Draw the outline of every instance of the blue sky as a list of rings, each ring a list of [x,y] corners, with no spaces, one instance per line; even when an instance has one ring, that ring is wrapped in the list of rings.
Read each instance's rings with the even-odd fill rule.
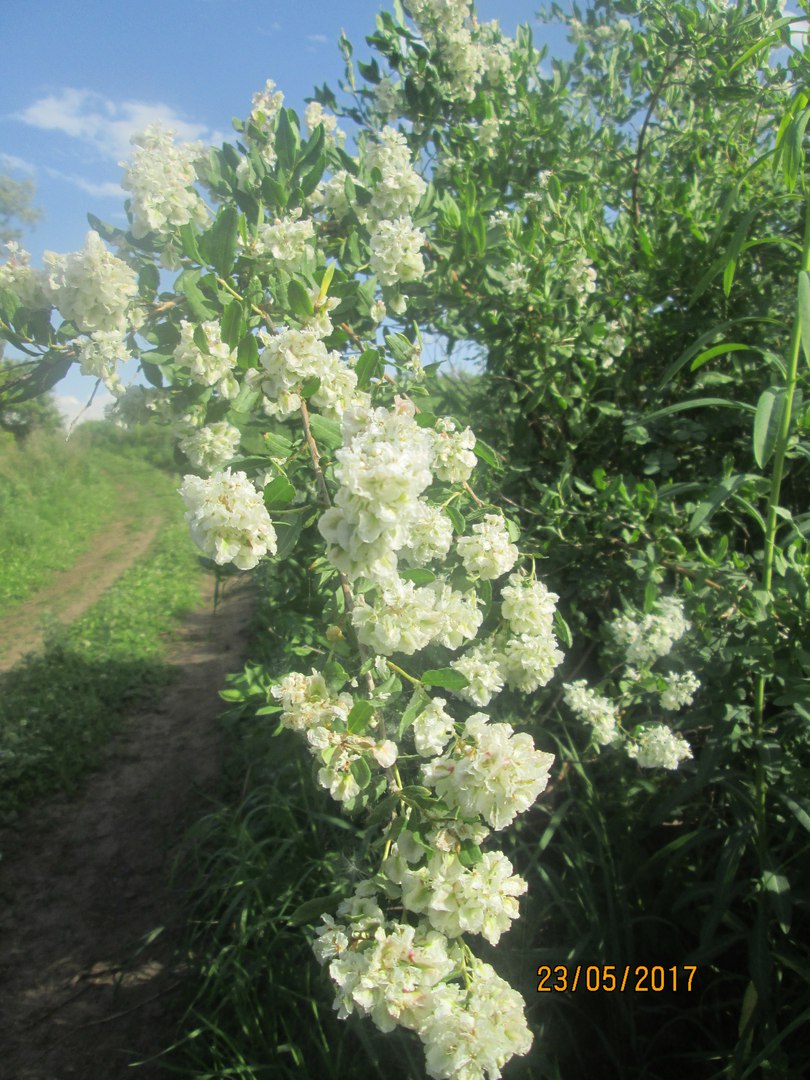
[[[3,104],[0,108],[0,172],[34,181],[42,220],[24,234],[23,243],[39,265],[43,250],[68,251],[82,247],[89,211],[117,225],[124,221],[119,162],[128,156],[130,136],[158,119],[185,138],[217,142],[232,135],[231,118],[248,114],[252,96],[270,77],[285,94],[285,103],[299,111],[316,84],[327,82],[336,89],[344,67],[336,40],[344,29],[361,59],[370,52],[363,38],[374,30],[375,14],[387,4],[365,0],[297,0],[294,4],[260,0],[142,0],[139,4],[92,0],[70,5],[61,0],[4,0],[0,12],[0,35],[4,42]],[[535,21],[538,0],[481,0],[477,8],[480,20],[498,19],[505,33],[512,35],[518,23],[530,23],[537,43],[548,42],[554,53],[564,48],[561,32]],[[94,382],[71,372],[55,391],[68,415],[88,399]],[[98,394],[92,415],[99,415],[107,397]]]

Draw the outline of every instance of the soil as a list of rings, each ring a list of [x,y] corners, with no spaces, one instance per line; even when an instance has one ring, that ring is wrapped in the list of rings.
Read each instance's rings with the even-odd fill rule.
[[[48,584],[3,618],[0,630],[0,673],[9,669],[26,654],[37,649],[42,643],[45,625],[55,617],[64,623],[71,623],[84,614],[118,578],[122,573],[148,550],[162,522],[160,516],[148,520],[136,535],[132,535],[132,522],[118,522],[93,539],[91,550],[82,555],[68,570],[58,573]]]
[[[213,612],[213,580],[206,585],[205,607],[187,619],[169,659],[176,672],[157,709],[131,716],[105,751],[103,762],[77,799],[59,798],[32,810],[0,836],[0,1076],[5,1080],[152,1080],[169,1076],[156,1057],[172,1043],[180,1008],[183,967],[177,948],[182,910],[180,888],[170,883],[171,866],[185,830],[204,809],[206,796],[216,789],[220,764],[216,718],[224,706],[217,693],[227,673],[240,669],[255,603],[248,575],[235,582]],[[140,547],[148,531],[134,541]]]

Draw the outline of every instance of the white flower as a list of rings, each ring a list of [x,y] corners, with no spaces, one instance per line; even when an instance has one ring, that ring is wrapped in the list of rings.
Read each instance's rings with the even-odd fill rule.
[[[523,633],[507,641],[504,651],[500,656],[501,672],[510,688],[529,693],[548,683],[564,657],[562,652],[558,649],[556,640],[551,631],[540,635],[535,635]]]
[[[441,999],[436,1002],[419,1033],[425,1045],[427,1074],[436,1080],[494,1080],[501,1076],[501,1069],[512,1056],[528,1054],[532,1044],[532,1035],[525,1020],[523,998],[498,975],[491,966],[473,957],[467,970],[471,983],[466,995],[459,988],[451,985]]]
[[[302,210],[298,208],[287,215],[274,220],[273,224],[261,224],[258,229],[258,233],[255,245],[255,251],[258,256],[272,258],[281,269],[294,270],[298,268],[308,249],[308,243],[314,236],[313,222],[309,217],[300,221]]]
[[[179,447],[186,455],[194,467],[210,472],[221,468],[234,457],[242,436],[238,429],[227,421],[219,421],[203,427],[179,440]]]
[[[378,137],[378,141],[366,147],[365,162],[368,170],[379,170],[381,177],[373,186],[371,203],[367,210],[373,220],[401,218],[415,210],[428,185],[412,168],[410,152],[405,137],[393,128],[385,127]]]
[[[97,331],[80,342],[80,370],[82,374],[101,379],[107,388],[116,394],[121,392],[123,388],[117,369],[118,362],[128,357],[129,352],[124,334],[117,330]]]
[[[414,738],[417,751],[421,756],[429,757],[441,754],[444,748],[454,732],[454,722],[452,717],[445,709],[446,699],[435,696],[416,718],[413,723]]]
[[[264,89],[254,94],[252,98],[252,108],[249,120],[251,125],[257,130],[258,140],[253,137],[249,126],[246,132],[246,137],[249,142],[257,141],[263,161],[272,168],[276,161],[276,155],[273,140],[275,120],[282,107],[284,98],[282,93],[276,90],[274,80],[267,80]]]
[[[691,704],[695,693],[700,688],[700,683],[693,672],[688,671],[679,674],[673,673],[666,676],[666,688],[660,696],[660,706],[666,710],[677,711],[683,706]]]
[[[517,560],[519,553],[517,547],[510,542],[508,529],[504,517],[494,514],[486,514],[483,521],[471,527],[473,535],[461,537],[457,542],[457,548],[466,569],[470,574],[485,579],[495,579],[509,571]]]
[[[500,852],[487,852],[472,868],[465,868],[455,854],[437,853],[430,855],[426,866],[403,872],[401,884],[403,907],[418,914],[425,914],[433,927],[451,939],[465,933],[479,933],[494,946],[519,914],[517,898],[527,891],[527,883],[514,873],[511,862]]]
[[[354,371],[342,362],[338,353],[328,351],[314,328],[301,330],[287,328],[273,335],[261,335],[265,346],[260,355],[260,369],[250,377],[259,386],[265,396],[263,406],[268,415],[287,416],[301,408],[301,398],[299,392],[302,383],[313,378],[320,379],[320,387],[313,397],[313,403],[325,413],[340,416],[353,397],[358,381]]]
[[[213,320],[195,324],[184,319],[180,325],[181,339],[174,351],[174,359],[177,364],[188,369],[189,374],[193,381],[208,386],[216,386],[222,396],[229,399],[238,393],[238,384],[232,373],[236,363],[236,354],[222,341],[219,323]],[[204,351],[193,338],[198,325],[201,329],[207,346]]]
[[[627,615],[622,615],[609,624],[609,628],[617,644],[626,648],[626,663],[643,665],[649,664],[669,653],[673,644],[681,638],[692,626],[685,617],[682,602],[675,597],[663,597],[657,602],[655,611],[644,616],[638,621]]]
[[[452,545],[453,531],[452,522],[440,508],[420,499],[413,506],[406,545],[401,552],[409,562],[416,566],[422,566],[436,559],[440,559],[447,555]]]
[[[189,524],[192,537],[205,554],[220,565],[232,562],[240,569],[249,569],[255,566],[266,553],[275,554],[277,545],[275,531],[261,497],[243,472],[232,473],[229,468],[208,478],[186,475],[179,491],[187,506],[185,517]]]
[[[537,636],[552,634],[554,616],[559,595],[549,591],[543,583],[519,573],[513,573],[508,580],[508,585],[503,588],[501,593],[502,599],[501,611],[513,632],[518,634],[525,633]]]
[[[153,233],[163,236],[190,222],[204,224],[208,216],[206,208],[198,194],[191,188],[197,178],[193,163],[203,150],[199,143],[175,144],[173,132],[156,123],[132,137],[131,142],[136,148],[129,163],[121,162],[124,172],[121,186],[131,192],[132,234],[135,238],[141,238]]]
[[[468,481],[478,461],[473,451],[476,441],[474,434],[469,427],[460,432],[456,432],[454,421],[443,419],[437,423],[437,429],[432,433],[434,437],[434,459],[433,470],[437,478],[452,483],[462,483]]]
[[[585,258],[581,258],[570,267],[564,289],[565,295],[576,298],[595,293],[597,274],[592,265],[592,260]]]
[[[101,331],[115,331],[124,334],[128,326],[128,309],[138,290],[136,274],[128,265],[108,252],[97,232],[89,231],[86,237],[84,249],[80,252],[61,255],[48,251],[42,256],[47,268],[47,289],[51,300],[65,318],[74,321],[80,330],[90,333]]]
[[[401,216],[394,221],[382,220],[376,224],[370,238],[370,268],[384,287],[421,279],[424,274],[424,264],[420,251],[425,241],[424,232],[414,227],[409,216]]]
[[[619,738],[617,726],[618,712],[614,704],[588,687],[585,680],[579,680],[572,683],[564,684],[563,691],[563,698],[571,710],[592,727],[594,741],[600,745],[607,745]]]
[[[627,748],[628,755],[637,760],[641,768],[664,768],[670,770],[677,769],[681,761],[691,758],[692,752],[687,742],[664,724],[647,725],[637,734],[637,742],[629,744]]]
[[[491,642],[476,644],[464,654],[450,662],[450,666],[468,679],[468,686],[458,691],[458,696],[476,706],[485,707],[503,688],[504,680],[501,670],[501,658]]]
[[[304,121],[310,135],[321,124],[324,129],[325,141],[329,144],[342,146],[345,141],[345,133],[338,126],[337,117],[324,111],[323,106],[316,101],[311,101],[304,110]]]
[[[22,306],[31,310],[47,309],[52,305],[47,292],[47,280],[43,272],[30,267],[30,254],[12,240],[4,245],[8,260],[0,266],[0,288],[8,289],[16,295]]]
[[[423,780],[452,806],[458,806],[464,816],[481,815],[494,830],[503,829],[513,821],[516,815],[527,810],[546,787],[554,756],[536,750],[531,736],[526,733],[515,733],[509,724],[490,724],[485,714],[475,713],[465,723],[463,747],[422,765]]]

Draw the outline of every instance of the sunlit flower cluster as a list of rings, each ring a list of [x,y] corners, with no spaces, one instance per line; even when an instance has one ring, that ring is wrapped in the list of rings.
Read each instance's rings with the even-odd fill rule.
[[[181,368],[185,368],[193,381],[206,386],[216,387],[223,398],[233,398],[238,391],[238,384],[233,374],[236,361],[236,356],[222,340],[219,322],[211,320],[196,324],[186,320],[180,323],[180,341],[174,349],[174,360]],[[195,337],[195,334],[202,334],[202,348]]]
[[[246,570],[255,567],[265,554],[275,554],[277,543],[276,533],[261,497],[243,472],[235,472],[227,469],[208,478],[186,475],[179,490],[187,508],[185,517],[190,527],[192,537],[205,554],[219,565],[231,562],[239,569]]]
[[[202,427],[181,438],[177,443],[194,467],[209,472],[220,469],[235,456],[241,437],[239,430],[227,421],[218,421]]]
[[[676,770],[682,761],[692,757],[692,753],[687,741],[663,724],[651,724],[643,727],[636,735],[636,740],[628,745],[627,750],[630,757],[635,759],[642,768],[664,768],[670,770]]]
[[[425,242],[425,237],[422,231],[414,227],[410,217],[405,215],[393,220],[381,220],[375,226],[371,234],[370,245],[370,264],[372,271],[383,286],[388,287],[421,279],[424,274],[424,262],[420,251]]]
[[[199,143],[176,144],[171,131],[156,123],[131,139],[134,149],[131,161],[122,163],[124,173],[121,183],[123,188],[131,193],[132,235],[138,239],[153,233],[163,236],[188,223],[204,224],[208,216],[206,208],[193,186],[197,179],[193,161],[200,156],[202,148]]]
[[[609,624],[610,631],[617,644],[625,650],[626,662],[632,664],[648,665],[669,653],[674,643],[678,641],[691,626],[684,613],[683,605],[678,598],[671,596],[659,600],[654,611],[638,619],[626,614],[618,617]]]
[[[97,232],[91,230],[87,234],[83,251],[61,255],[47,250],[43,256],[47,275],[47,290],[51,301],[65,318],[73,321],[80,330],[89,333],[100,331],[126,332],[130,321],[130,308],[138,290],[136,273],[132,268],[109,252]]]

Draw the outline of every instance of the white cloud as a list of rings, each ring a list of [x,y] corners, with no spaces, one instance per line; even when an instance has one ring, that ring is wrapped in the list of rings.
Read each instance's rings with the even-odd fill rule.
[[[307,36],[306,40],[313,43],[321,45],[328,43],[328,39],[326,35],[320,34],[312,34]]]
[[[87,408],[89,397],[84,401],[73,395],[56,395],[55,400],[58,408],[65,419],[68,428],[80,416],[79,424],[89,420],[96,420],[103,419],[105,408],[114,401],[113,396],[106,391],[100,390],[95,396],[91,404]]]
[[[73,174],[68,174],[49,167],[45,171],[52,177],[66,182],[95,197],[111,197],[122,200],[125,194],[119,183],[111,181],[94,182]]]
[[[131,136],[142,131],[151,124],[158,123],[173,130],[180,141],[202,140],[211,141],[218,133],[208,131],[205,125],[184,120],[172,107],[164,103],[148,103],[140,101],[116,102],[96,92],[69,87],[36,100],[18,115],[17,119],[31,126],[50,131],[58,131],[93,146],[104,156],[118,161],[131,156]]]
[[[32,164],[24,159],[17,156],[5,153],[0,153],[0,169],[7,171],[14,171],[23,173],[30,176],[36,172],[36,167]]]

